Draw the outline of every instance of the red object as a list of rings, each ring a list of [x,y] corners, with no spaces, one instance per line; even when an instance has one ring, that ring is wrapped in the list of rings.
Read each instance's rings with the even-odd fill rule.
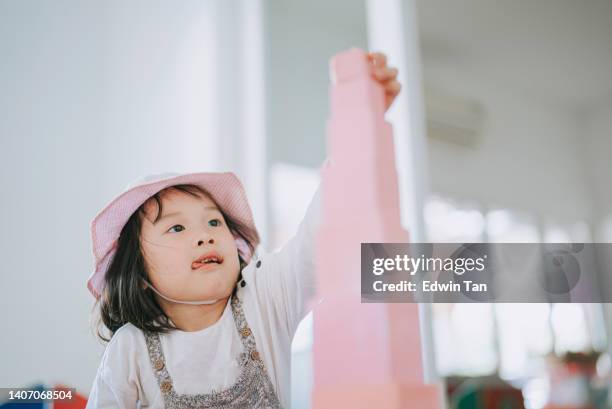
[[[53,409],[85,409],[87,402],[87,397],[75,392],[73,392],[71,400],[54,400],[53,405]],[[59,391],[67,391],[70,389],[72,389],[67,386],[61,385],[56,385],[52,390]]]

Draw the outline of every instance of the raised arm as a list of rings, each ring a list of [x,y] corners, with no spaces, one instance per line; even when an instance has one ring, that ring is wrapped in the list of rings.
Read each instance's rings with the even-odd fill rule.
[[[265,268],[255,273],[257,280],[261,282],[269,299],[280,318],[285,323],[288,334],[292,337],[299,323],[309,311],[310,303],[316,292],[315,273],[315,235],[320,222],[321,186],[319,186],[313,196],[302,220],[299,225],[295,234],[276,252],[265,256]]]

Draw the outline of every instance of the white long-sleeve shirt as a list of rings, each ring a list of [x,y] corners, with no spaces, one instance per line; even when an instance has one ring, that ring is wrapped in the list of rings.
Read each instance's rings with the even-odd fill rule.
[[[238,286],[238,295],[243,302],[244,315],[253,333],[268,374],[283,408],[290,408],[290,379],[291,343],[299,322],[307,314],[309,302],[315,291],[314,235],[319,221],[320,205],[320,194],[317,190],[296,233],[280,251],[262,256],[255,255],[243,271],[243,278],[247,283],[245,287]],[[238,376],[240,368],[236,359],[243,346],[234,323],[231,307],[229,301],[220,319],[212,325],[200,331],[188,332],[177,330],[160,336],[168,371],[173,380],[173,386],[178,394],[191,394],[210,393],[212,389],[219,390],[232,385]],[[128,323],[116,331],[106,347],[90,393],[87,408],[164,408],[164,401],[150,361],[144,335],[140,329]]]

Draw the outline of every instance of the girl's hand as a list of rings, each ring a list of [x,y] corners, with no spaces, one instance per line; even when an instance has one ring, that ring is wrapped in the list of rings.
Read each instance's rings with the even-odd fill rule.
[[[371,52],[367,54],[368,58],[374,67],[373,72],[373,78],[381,84],[385,91],[385,111],[388,110],[401,90],[401,85],[397,80],[398,71],[397,68],[392,68],[387,66],[387,58],[384,53],[376,52]]]

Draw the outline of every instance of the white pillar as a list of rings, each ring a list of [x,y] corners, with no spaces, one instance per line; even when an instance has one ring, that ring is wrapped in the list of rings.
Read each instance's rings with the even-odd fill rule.
[[[219,68],[218,103],[220,150],[220,170],[227,170],[235,172],[244,184],[259,232],[263,243],[267,241],[267,208],[268,196],[266,158],[265,92],[264,54],[263,0],[225,0],[218,3],[218,62]]]
[[[411,242],[427,242],[424,225],[423,208],[428,192],[427,158],[425,120],[421,70],[421,65],[415,0],[366,0],[368,24],[368,37],[370,50],[384,52],[388,56],[389,64],[399,69],[399,80],[402,85],[402,91],[387,115],[389,122],[393,125],[396,150],[396,160],[399,176],[402,223],[409,232]],[[426,383],[438,382],[435,363],[430,304],[423,303],[419,305],[424,377]]]
[[[267,162],[266,158],[267,144],[266,132],[265,91],[265,74],[264,13],[263,0],[241,0],[242,44],[242,64],[241,68],[242,82],[241,151],[242,175],[251,203],[258,229],[263,243],[267,243],[268,235],[268,220],[267,213],[269,198],[269,190]]]

